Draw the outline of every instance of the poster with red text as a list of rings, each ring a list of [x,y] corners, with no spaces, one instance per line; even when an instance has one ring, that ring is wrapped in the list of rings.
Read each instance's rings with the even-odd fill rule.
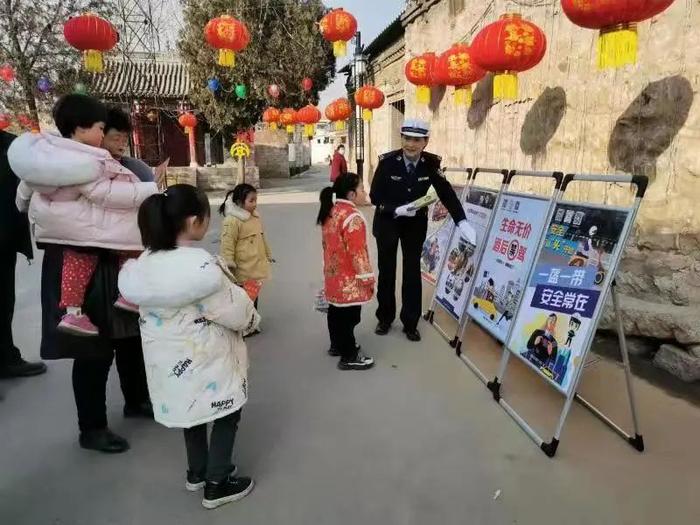
[[[521,296],[525,288],[527,277],[535,256],[541,234],[544,228],[551,201],[538,197],[507,194],[503,195],[485,246],[485,250],[473,290],[468,302],[468,315],[499,341],[505,342]]]

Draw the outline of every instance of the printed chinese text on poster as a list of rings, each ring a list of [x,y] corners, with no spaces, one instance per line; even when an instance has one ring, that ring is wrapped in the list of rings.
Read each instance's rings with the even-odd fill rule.
[[[508,345],[511,351],[533,367],[565,393],[569,392],[578,371],[583,364],[588,336],[594,330],[595,314],[608,282],[608,273],[622,248],[618,243],[631,212],[575,204],[563,203],[558,205],[547,229],[545,245],[539,255]]]
[[[487,234],[487,229],[493,208],[497,199],[497,192],[487,189],[472,187],[467,191],[463,204],[467,220],[476,232],[476,245],[471,244],[456,231],[445,254],[446,259],[437,283],[436,300],[453,318],[459,321],[464,313],[468,296],[483,242]]]
[[[481,326],[501,342],[505,342],[521,296],[525,287],[528,273],[536,253],[541,233],[544,227],[550,202],[544,198],[520,196],[505,193],[502,197],[500,205],[496,213],[491,231],[484,248],[484,255],[478,271],[474,288],[468,302],[468,314]]]

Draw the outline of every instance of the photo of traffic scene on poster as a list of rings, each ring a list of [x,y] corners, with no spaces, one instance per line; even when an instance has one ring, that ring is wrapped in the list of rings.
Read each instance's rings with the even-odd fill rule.
[[[529,270],[533,262],[550,205],[550,200],[537,197],[517,196],[505,193],[502,197],[490,234],[486,242],[484,254],[476,279],[476,283],[468,302],[468,314],[483,328],[504,344],[527,280]]]
[[[604,294],[608,273],[619,254],[618,242],[631,212],[576,204],[560,203],[557,207],[548,227],[545,244],[538,258],[508,346],[512,352],[529,364],[564,393],[568,393],[578,370],[582,366],[589,334],[596,329],[594,325],[596,308]]]
[[[424,280],[430,284],[435,285],[437,281],[439,273],[444,261],[454,224],[446,207],[439,200],[431,205],[428,211],[428,229],[426,239],[423,246],[421,258],[421,273]],[[461,195],[465,186],[453,186],[457,195]]]
[[[493,208],[497,199],[497,192],[487,189],[471,187],[467,192],[463,205],[467,220],[476,232],[476,245],[472,244],[465,239],[456,231],[447,251],[445,264],[438,280],[436,291],[436,301],[456,320],[460,321],[465,312],[466,303],[469,293],[469,287],[474,276],[479,253],[487,234],[487,229]]]

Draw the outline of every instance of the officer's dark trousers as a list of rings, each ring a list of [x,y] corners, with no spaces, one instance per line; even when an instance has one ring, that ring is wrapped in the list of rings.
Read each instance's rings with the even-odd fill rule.
[[[378,298],[379,306],[376,314],[380,323],[391,324],[396,316],[396,280],[397,250],[400,242],[403,256],[402,295],[402,307],[400,318],[406,330],[416,330],[422,311],[422,286],[420,268],[420,256],[427,232],[427,216],[412,218],[391,218],[377,217],[374,226],[374,234],[377,242],[379,274],[378,283]]]

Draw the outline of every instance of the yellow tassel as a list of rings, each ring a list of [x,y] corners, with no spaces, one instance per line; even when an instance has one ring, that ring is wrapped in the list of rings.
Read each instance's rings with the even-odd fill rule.
[[[455,90],[455,105],[460,106],[471,107],[473,97],[472,96],[472,86],[458,86]]]
[[[422,86],[417,86],[416,96],[416,100],[418,104],[426,105],[430,103],[431,97],[431,91],[429,86],[424,86],[420,85]]]
[[[313,124],[305,124],[304,129],[305,135],[310,138],[313,137],[315,132]]]
[[[370,109],[363,109],[362,115],[363,119],[363,120],[368,122],[372,120],[372,110]]]
[[[96,50],[86,50],[84,53],[84,63],[86,72],[102,73],[104,69],[103,58],[101,52]]]
[[[335,124],[335,130],[337,131],[341,131],[345,129],[345,121],[336,121]]]
[[[601,31],[598,41],[598,66],[600,70],[610,68],[614,69],[635,64],[637,60],[638,38],[636,24],[626,24]]]
[[[514,73],[506,72],[501,74],[497,74],[494,78],[494,99],[499,100],[516,100],[518,96],[518,76]]]
[[[337,57],[342,57],[346,55],[347,51],[347,42],[342,40],[337,41],[333,42],[333,46],[334,56]]]
[[[286,128],[287,133],[291,135],[294,134],[295,128],[295,126],[293,125],[287,125]]]
[[[225,67],[233,68],[235,65],[235,55],[234,51],[227,49],[219,49],[219,55],[218,64]]]
[[[277,123],[273,122],[271,123],[270,124],[270,130],[274,130],[273,131],[278,129],[278,127]]]

